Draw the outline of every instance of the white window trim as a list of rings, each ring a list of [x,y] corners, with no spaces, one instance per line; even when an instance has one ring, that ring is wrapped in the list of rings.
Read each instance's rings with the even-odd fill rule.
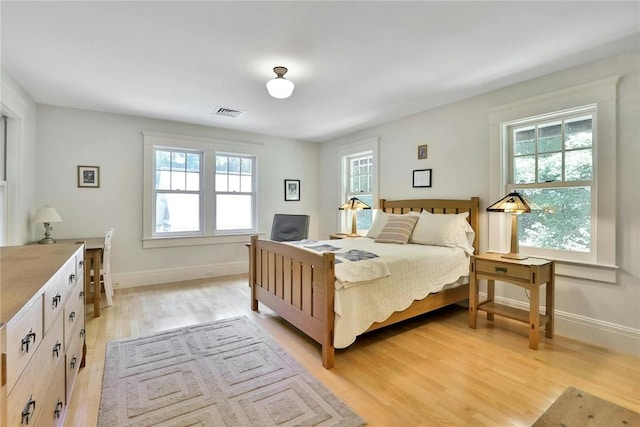
[[[368,139],[342,146],[338,149],[338,153],[341,164],[341,176],[339,184],[340,186],[340,200],[336,202],[336,206],[340,206],[346,201],[347,187],[347,181],[345,178],[348,172],[348,165],[346,159],[348,157],[353,157],[364,153],[371,152],[373,157],[373,190],[372,194],[373,204],[372,209],[377,208],[379,198],[378,194],[379,182],[379,164],[378,155],[379,137],[374,137]],[[350,212],[344,211],[339,211],[336,225],[338,230],[351,230],[351,217]]]
[[[597,105],[597,122],[594,126],[596,138],[594,173],[595,181],[592,188],[597,206],[597,213],[594,217],[593,235],[596,248],[596,260],[592,262],[582,262],[557,258],[555,274],[610,283],[615,283],[617,270],[616,259],[616,191],[609,191],[616,188],[617,104],[617,86],[619,75],[608,78],[504,105],[495,108],[490,111],[490,197],[489,203],[505,195],[505,187],[509,179],[509,158],[508,151],[503,149],[508,137],[505,124],[524,118],[539,116],[587,105]],[[507,252],[509,246],[510,224],[505,215],[488,215],[489,229],[489,250],[500,252]],[[598,191],[599,187],[608,191]]]
[[[258,176],[258,159],[263,143],[241,142],[159,133],[155,132],[143,131],[143,234],[142,238],[143,248],[157,248],[204,245],[238,243],[246,242],[253,232],[233,234],[215,234],[213,221],[204,220],[204,232],[202,236],[189,236],[153,237],[153,231],[154,223],[152,214],[153,210],[153,179],[151,171],[153,170],[153,146],[162,146],[178,148],[184,148],[202,151],[204,164],[215,164],[215,152],[235,153],[255,157],[254,173]],[[204,202],[204,211],[203,218],[213,212],[213,202],[212,197],[208,197]],[[254,218],[258,218],[259,194],[258,187],[259,183],[256,178],[256,194]],[[203,169],[204,178],[203,185],[213,185],[213,176],[207,178],[207,171]],[[256,221],[256,231],[258,226]]]

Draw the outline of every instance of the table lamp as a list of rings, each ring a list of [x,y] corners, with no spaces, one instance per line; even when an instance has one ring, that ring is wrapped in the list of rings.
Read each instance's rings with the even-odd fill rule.
[[[55,209],[46,205],[39,209],[33,219],[33,222],[38,223],[43,223],[45,228],[45,237],[37,243],[44,244],[49,244],[57,242],[51,237],[52,226],[51,225],[52,222],[62,222],[61,218]]]
[[[351,233],[347,234],[347,236],[352,237],[357,237],[360,235],[357,233],[356,220],[356,211],[362,209],[371,209],[371,207],[357,198],[353,197],[347,201],[339,207],[339,210],[352,210],[352,228]]]
[[[512,216],[511,237],[510,252],[501,256],[504,258],[522,260],[529,257],[519,253],[518,230],[518,215],[540,209],[540,207],[522,195],[516,192],[512,192],[487,208],[487,212],[499,212],[510,213]]]

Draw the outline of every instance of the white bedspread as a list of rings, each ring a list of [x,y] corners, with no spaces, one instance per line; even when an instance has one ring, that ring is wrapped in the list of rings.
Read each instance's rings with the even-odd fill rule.
[[[452,284],[467,282],[469,273],[469,256],[462,248],[456,248],[410,244],[406,245],[375,243],[372,238],[360,238],[324,241],[316,243],[308,243],[309,246],[324,244],[340,248],[339,253],[355,249],[366,251],[379,255],[378,263],[382,262],[390,273],[380,278],[355,282],[341,282],[346,279],[339,271],[345,269],[346,262],[336,263],[336,278],[334,347],[345,348],[354,342],[357,336],[361,334],[375,322],[385,321],[393,312],[404,310],[415,300],[422,299],[431,293],[437,292]],[[366,261],[357,261],[349,264],[357,265]],[[373,276],[379,276],[377,271]]]

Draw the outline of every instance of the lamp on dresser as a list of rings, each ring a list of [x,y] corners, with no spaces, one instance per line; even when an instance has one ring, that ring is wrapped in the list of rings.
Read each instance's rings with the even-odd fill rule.
[[[347,234],[348,237],[358,237],[356,222],[356,211],[363,209],[371,209],[371,207],[357,198],[353,197],[347,201],[339,207],[339,210],[352,210],[352,226],[351,233]]]
[[[540,207],[524,196],[516,192],[512,192],[487,208],[487,212],[499,212],[510,213],[512,216],[511,235],[510,252],[502,255],[502,258],[515,259],[520,260],[529,258],[528,256],[519,253],[518,228],[518,215],[531,212],[533,210],[540,210]]]
[[[62,222],[62,220],[56,209],[46,205],[39,209],[33,219],[33,223],[43,223],[45,228],[44,238],[37,243],[44,244],[49,244],[57,242],[51,237],[52,228],[51,223],[58,222]]]

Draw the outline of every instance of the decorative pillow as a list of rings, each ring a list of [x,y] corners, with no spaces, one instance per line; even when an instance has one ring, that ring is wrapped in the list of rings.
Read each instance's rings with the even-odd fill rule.
[[[418,216],[419,212],[412,211],[406,214],[389,214],[380,209],[376,209],[374,215],[373,222],[369,230],[366,235],[366,237],[373,238],[377,238],[386,223],[389,218],[394,217],[400,217],[410,215],[414,216]]]
[[[375,241],[381,243],[386,243],[407,244],[414,228],[420,216],[408,214],[409,215],[397,215],[390,216]]]
[[[472,240],[475,234],[466,219],[470,213],[466,212],[457,214],[433,214],[424,210],[420,216],[411,236],[411,243],[439,246],[456,247],[460,247],[473,250],[472,246],[469,242],[467,235],[468,232],[474,233],[471,237]]]

